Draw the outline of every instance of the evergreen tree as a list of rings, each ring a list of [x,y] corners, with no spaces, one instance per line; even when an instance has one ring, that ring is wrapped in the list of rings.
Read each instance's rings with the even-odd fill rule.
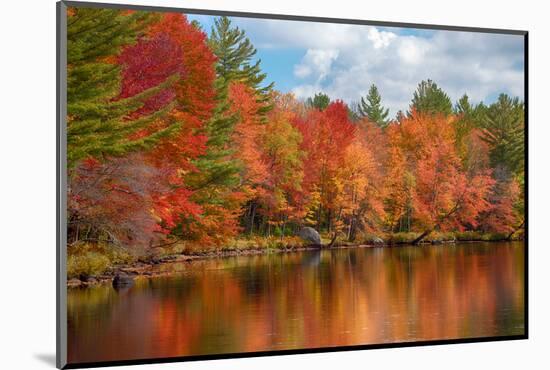
[[[306,100],[306,104],[308,107],[315,108],[321,111],[325,110],[328,106],[330,104],[330,100],[329,96],[321,92],[320,93],[316,93],[313,98],[311,97],[310,97]]]
[[[471,130],[475,126],[474,119],[474,108],[471,104],[468,97],[465,93],[458,101],[455,105],[454,110],[454,114],[458,116],[458,119],[455,125],[456,133],[456,140],[457,146],[461,146],[462,142],[465,137]]]
[[[454,112],[455,114],[459,115],[463,114],[468,115],[473,111],[473,108],[469,100],[468,94],[464,94],[457,102],[455,105]]]
[[[217,75],[222,81],[219,87],[226,88],[233,81],[244,82],[255,90],[257,94],[259,102],[264,104],[258,113],[265,114],[271,107],[269,103],[269,95],[274,84],[262,85],[266,77],[266,73],[262,73],[260,65],[261,61],[260,59],[253,61],[257,51],[251,42],[246,36],[245,31],[231,25],[231,20],[227,17],[223,16],[215,19],[215,23],[211,30],[209,41],[209,45],[213,52],[218,58],[216,66]]]
[[[452,114],[452,103],[448,95],[441,89],[440,89],[436,83],[429,79],[426,81],[422,81],[418,86],[414,94],[410,107],[409,116],[410,116],[413,109],[420,113],[435,114],[439,113],[441,114],[448,115]]]
[[[131,140],[132,135],[145,128],[152,122],[172,109],[170,105],[148,115],[129,119],[128,115],[141,107],[145,101],[173,83],[178,76],[172,76],[162,83],[134,96],[122,99],[116,99],[120,92],[121,68],[116,62],[116,57],[124,46],[133,44],[137,38],[154,18],[155,14],[142,12],[124,13],[114,9],[70,8],[67,29],[67,61],[68,65],[67,86],[67,134],[68,148],[67,152],[69,167],[74,166],[78,161],[91,156],[98,158],[120,155],[133,151],[150,147],[160,139],[175,130],[179,125],[175,122],[167,127]]]
[[[214,193],[219,187],[230,188],[238,184],[239,181],[238,176],[240,170],[240,166],[236,160],[230,159],[234,151],[229,144],[231,136],[238,117],[229,113],[229,103],[227,97],[228,91],[223,87],[224,81],[218,78],[216,81],[217,88],[216,105],[212,117],[205,126],[205,133],[208,138],[207,145],[207,152],[194,162],[199,170],[197,173],[191,173],[188,178],[188,182],[193,189],[197,191],[207,192],[211,189]]]
[[[465,133],[469,132],[472,128],[480,128],[483,126],[483,122],[485,115],[487,107],[481,102],[476,105],[471,105],[468,95],[464,94],[457,102],[452,112],[459,117],[457,124],[457,128]]]
[[[252,64],[253,59],[257,52],[243,30],[232,26],[230,19],[226,17],[216,18],[208,42],[209,46],[218,59],[215,66],[217,75],[216,84],[216,106],[212,117],[205,126],[205,133],[208,137],[207,152],[194,162],[199,171],[188,175],[187,181],[196,192],[196,197],[200,197],[204,202],[216,204],[223,204],[225,195],[233,189],[239,182],[240,163],[231,157],[234,151],[230,144],[231,136],[239,117],[229,113],[228,89],[231,82],[243,82],[255,90],[258,101],[262,103],[262,108],[258,109],[258,114],[264,116],[270,108],[269,102],[269,94],[273,85],[261,86],[266,76],[260,69],[260,59]]]
[[[369,89],[366,99],[362,97],[360,102],[358,106],[358,110],[361,116],[368,118],[372,122],[383,128],[387,126],[389,122],[387,118],[389,114],[389,109],[385,109],[381,104],[381,97],[375,84],[373,84]]]
[[[470,134],[472,130],[481,127],[486,108],[482,102],[475,106],[470,103],[468,95],[464,94],[456,103],[453,112],[456,115],[457,119],[454,125],[455,127],[455,146],[459,155],[463,161],[464,165],[468,167],[469,159],[469,143],[471,140]]]
[[[482,139],[488,143],[491,147],[490,156],[493,168],[502,165],[506,168],[513,174],[519,174],[523,172],[524,168],[524,105],[517,97],[513,99],[505,94],[501,94],[496,102],[490,105],[487,109],[483,121],[483,134]]]

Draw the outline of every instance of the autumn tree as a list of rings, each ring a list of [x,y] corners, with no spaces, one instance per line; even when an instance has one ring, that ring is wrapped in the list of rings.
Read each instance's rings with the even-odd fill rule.
[[[151,206],[143,205],[157,220],[159,227],[156,232],[179,239],[197,241],[202,240],[213,241],[207,231],[209,225],[207,208],[202,205],[196,197],[196,189],[192,188],[186,178],[189,173],[196,173],[198,170],[193,160],[204,153],[207,139],[202,130],[204,123],[210,119],[214,105],[215,92],[214,87],[215,72],[214,67],[215,58],[206,45],[206,35],[188,23],[184,15],[168,13],[158,17],[158,21],[151,25],[135,45],[127,47],[119,57],[123,72],[121,95],[136,94],[146,91],[159,80],[172,73],[176,73],[179,77],[170,88],[148,98],[140,108],[131,114],[140,117],[161,105],[167,104],[172,108],[168,114],[156,120],[154,129],[170,126],[177,121],[179,128],[176,133],[159,141],[156,145],[140,157],[140,164],[142,171],[159,174],[156,180],[160,190],[145,195],[153,202]],[[111,183],[122,183],[126,177],[121,172],[115,171],[111,175]],[[136,134],[148,135],[148,128]]]
[[[309,207],[310,216],[318,229],[325,226],[331,232],[338,212],[338,207],[335,203],[337,192],[336,184],[339,168],[342,164],[346,149],[353,140],[356,128],[349,120],[345,104],[341,101],[334,101],[324,111],[310,110],[304,121],[298,122],[297,126],[300,130],[304,139],[302,146],[307,155],[304,165],[305,178],[304,185],[309,193],[310,202]]]
[[[231,21],[226,16],[216,19],[208,41],[208,46],[216,57],[215,69],[216,73],[215,88],[215,106],[211,117],[204,126],[203,130],[208,139],[205,152],[194,161],[198,171],[187,176],[188,181],[192,188],[196,190],[196,199],[215,214],[219,225],[225,225],[225,230],[233,230],[226,235],[232,235],[237,228],[237,214],[240,210],[243,194],[242,189],[238,189],[241,184],[241,174],[244,169],[242,161],[238,158],[233,141],[239,120],[239,107],[235,105],[238,99],[231,99],[231,87],[234,83],[239,84],[243,83],[254,91],[253,97],[256,111],[250,113],[264,117],[269,108],[268,95],[272,85],[262,86],[265,76],[261,71],[259,59],[253,63],[256,50],[246,36],[243,30],[232,26]],[[221,222],[221,217],[225,217],[225,222]],[[243,129],[242,125],[238,128]]]
[[[388,125],[389,121],[388,122],[389,109],[385,108],[381,105],[381,97],[378,91],[378,88],[373,84],[369,89],[368,93],[366,98],[361,97],[360,103],[358,105],[358,111],[362,117],[366,117],[372,122],[376,124],[380,127],[385,127]]]
[[[232,137],[232,143],[236,149],[233,155],[240,163],[240,187],[254,203],[257,198],[263,194],[268,176],[268,168],[263,157],[262,138],[264,127],[264,123],[257,114],[258,105],[253,89],[242,83],[231,83],[229,91],[229,97],[231,104],[231,113],[235,114],[238,118]],[[254,218],[252,215],[252,225]]]
[[[175,226],[175,221],[172,203],[165,203],[163,207],[159,207],[159,197],[165,199],[174,195],[170,181],[163,181],[172,175],[169,169],[149,165],[146,156],[140,153],[133,153],[104,162],[89,158],[83,161],[74,171],[68,193],[68,239],[71,246],[79,242],[94,243],[107,243],[130,249],[136,252],[144,253],[151,247],[159,244],[167,234],[167,230],[159,225],[159,216],[162,220],[164,227]],[[186,207],[186,213],[198,216],[201,211],[199,206],[189,201],[190,192],[183,188],[178,190],[179,206]]]
[[[260,199],[260,211],[268,218],[269,222],[280,228],[282,236],[286,231],[286,227],[289,222],[300,222],[304,215],[299,206],[299,200],[302,189],[304,152],[300,149],[302,137],[299,131],[292,123],[296,113],[288,109],[286,100],[288,97],[275,94],[273,98],[274,102],[274,109],[269,112],[267,122],[262,133],[262,145],[263,155],[269,176],[265,188],[265,193]]]
[[[152,29],[151,33],[165,33],[171,35],[183,47],[182,61],[188,77],[177,84],[176,99],[179,106],[178,114],[189,129],[179,140],[167,141],[165,147],[159,145],[157,158],[168,165],[180,163],[175,169],[179,183],[174,184],[176,189],[187,189],[192,192],[191,201],[201,207],[200,217],[173,206],[178,222],[171,229],[171,235],[193,242],[209,245],[219,245],[236,234],[238,230],[239,195],[231,190],[238,182],[236,164],[226,161],[229,151],[227,146],[234,124],[234,117],[228,114],[229,104],[224,97],[225,90],[219,88],[219,81],[216,77],[216,57],[209,47],[206,34],[199,28],[189,23],[183,14],[166,14],[161,22]],[[176,199],[164,199],[170,203],[178,204],[176,192]]]
[[[167,91],[150,99],[136,115],[166,100],[172,101],[173,109],[168,116],[156,123],[160,126],[167,125],[172,121],[179,122],[180,128],[177,134],[158,143],[154,149],[147,154],[141,165],[162,170],[165,176],[156,180],[165,185],[167,190],[152,195],[155,200],[154,213],[159,220],[162,232],[169,235],[182,219],[188,216],[197,217],[200,212],[200,207],[190,199],[192,192],[186,185],[180,172],[195,170],[189,158],[196,157],[204,151],[205,136],[196,133],[203,123],[201,118],[208,117],[211,105],[212,88],[208,89],[208,85],[202,85],[203,89],[195,102],[188,99],[187,92],[189,87],[195,88],[193,81],[197,76],[201,79],[200,83],[208,82],[208,74],[201,73],[201,58],[206,60],[212,70],[213,56],[204,53],[202,57],[197,55],[200,48],[200,40],[192,30],[184,16],[175,14],[162,14],[150,28],[145,36],[134,46],[127,48],[121,56],[120,60],[124,67],[124,74],[122,94],[141,91],[172,70],[178,71],[181,78]],[[210,82],[213,77],[213,71],[210,71]],[[194,40],[196,45],[189,47]]]
[[[386,218],[385,225],[390,232],[407,230],[405,231],[410,231],[412,216],[412,198],[415,185],[415,179],[410,164],[408,166],[407,157],[400,143],[401,137],[401,130],[399,125],[392,125],[386,132],[388,139],[388,153],[387,160],[384,162],[386,170],[384,185],[386,192],[384,201]]]
[[[70,168],[79,161],[88,157],[105,158],[109,156],[119,156],[134,151],[150,147],[177,129],[177,125],[150,130],[147,135],[132,136],[147,127],[169,110],[169,106],[161,107],[137,118],[132,118],[129,114],[141,108],[146,101],[159,94],[172,84],[178,76],[167,76],[138,94],[123,96],[119,96],[121,80],[121,67],[116,58],[124,47],[134,44],[154,18],[154,14],[143,12],[125,13],[115,9],[69,8],[67,29],[67,157]]]
[[[347,230],[347,240],[354,241],[359,231],[368,232],[377,232],[385,219],[384,202],[384,192],[382,174],[373,154],[366,141],[357,135],[353,141],[345,150],[343,162],[339,170],[337,185],[339,191],[336,202],[339,206],[336,222],[342,222]]]
[[[399,146],[403,149],[407,159],[407,165],[415,175],[415,181],[412,199],[413,215],[417,225],[422,231],[418,238],[414,240],[415,245],[436,229],[443,230],[461,230],[467,227],[474,228],[478,225],[478,215],[490,208],[488,197],[494,182],[488,171],[482,170],[468,173],[464,168],[456,151],[455,142],[455,132],[452,118],[438,115],[414,113],[399,125]]]
[[[506,233],[511,236],[516,231],[523,226],[523,219],[522,215],[523,211],[518,212],[517,204],[521,195],[520,185],[515,178],[510,178],[506,170],[502,167],[495,170],[494,179],[495,177],[495,183],[489,198],[491,208],[484,212],[481,218],[480,229],[487,232],[491,232]]]

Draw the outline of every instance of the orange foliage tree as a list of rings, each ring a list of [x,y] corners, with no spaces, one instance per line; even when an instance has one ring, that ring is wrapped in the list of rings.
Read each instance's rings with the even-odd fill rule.
[[[412,111],[412,114],[393,128],[397,137],[396,144],[403,150],[406,160],[406,166],[414,176],[414,189],[412,193],[413,216],[417,226],[422,232],[419,237],[415,239],[413,243],[418,243],[435,229],[446,230],[456,229],[462,230],[466,227],[475,228],[478,224],[478,216],[491,207],[488,198],[494,182],[489,171],[482,169],[475,171],[467,171],[456,152],[454,122],[453,118],[437,115],[420,114]]]
[[[343,163],[347,148],[352,142],[355,136],[356,127],[349,121],[347,108],[341,100],[331,103],[323,112],[316,109],[310,110],[305,118],[297,121],[297,125],[303,137],[302,148],[307,154],[304,163],[304,187],[309,196],[308,208],[309,212],[309,220],[319,229],[324,226],[331,232],[338,215],[339,208],[336,202],[338,194],[338,173]]]

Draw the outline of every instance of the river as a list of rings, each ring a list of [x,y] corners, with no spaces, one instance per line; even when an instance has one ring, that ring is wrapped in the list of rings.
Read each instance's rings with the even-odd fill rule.
[[[512,335],[524,335],[524,244],[520,242],[501,243],[469,243],[450,245],[336,249],[218,258],[164,265],[157,268],[174,271],[170,276],[138,279],[131,288],[116,290],[109,285],[68,290],[68,363],[141,359],[210,354],[292,349]]]

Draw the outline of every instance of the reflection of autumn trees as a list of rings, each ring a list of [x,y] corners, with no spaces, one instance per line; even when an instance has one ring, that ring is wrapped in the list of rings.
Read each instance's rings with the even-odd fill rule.
[[[204,261],[191,265],[179,276],[139,281],[130,291],[118,293],[107,287],[69,292],[69,352],[73,360],[79,360],[181,356],[188,355],[347,345],[519,334],[523,334],[524,280],[523,247],[518,244],[480,245],[449,247],[345,249],[265,256],[253,256]]]

